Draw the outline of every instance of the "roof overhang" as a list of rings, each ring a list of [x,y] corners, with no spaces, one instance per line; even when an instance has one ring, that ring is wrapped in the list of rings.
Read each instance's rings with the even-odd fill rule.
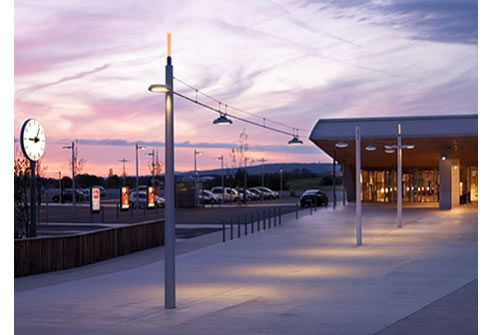
[[[354,165],[355,159],[355,127],[360,127],[361,143],[361,164],[363,168],[387,168],[396,167],[396,153],[385,153],[385,145],[397,145],[397,126],[401,124],[402,144],[415,145],[415,149],[404,149],[403,154],[403,167],[419,167],[438,168],[442,153],[446,153],[449,158],[455,158],[460,160],[460,164],[468,166],[478,166],[478,115],[474,115],[433,116],[415,117],[358,118],[344,119],[320,119],[313,129],[310,138],[312,142],[337,161],[344,164]],[[337,148],[336,144],[341,140],[349,145],[345,148]],[[363,149],[369,145],[377,146],[375,151],[367,151]]]

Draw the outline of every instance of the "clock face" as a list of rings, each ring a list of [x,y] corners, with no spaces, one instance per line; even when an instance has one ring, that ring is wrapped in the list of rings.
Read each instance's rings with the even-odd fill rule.
[[[38,120],[32,119],[27,119],[24,123],[21,129],[20,140],[22,149],[24,154],[28,159],[32,161],[36,161],[40,159],[44,152],[46,142],[45,141],[45,135],[44,130],[41,124]]]

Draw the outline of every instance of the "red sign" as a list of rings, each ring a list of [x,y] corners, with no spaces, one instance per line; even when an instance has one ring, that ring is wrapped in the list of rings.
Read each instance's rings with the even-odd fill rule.
[[[96,187],[92,187],[94,188],[91,188],[91,208],[92,212],[97,213],[100,211],[100,189]]]

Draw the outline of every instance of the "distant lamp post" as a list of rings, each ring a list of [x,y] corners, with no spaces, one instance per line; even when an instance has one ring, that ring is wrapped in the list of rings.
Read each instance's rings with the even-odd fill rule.
[[[225,199],[225,194],[224,177],[224,156],[222,155],[219,157],[216,158],[221,161],[221,185],[223,193],[223,197],[222,199],[223,203]]]
[[[198,206],[199,192],[198,188],[199,186],[199,174],[197,168],[197,156],[203,154],[203,152],[197,151],[195,148],[194,153],[194,170],[195,188],[195,206]]]
[[[74,143],[72,140],[71,146],[64,146],[61,148],[66,149],[71,149],[72,157],[71,161],[72,175],[72,217],[75,217],[75,156],[74,147]]]
[[[136,209],[138,214],[139,208],[139,198],[138,194],[139,190],[139,159],[138,151],[141,150],[145,150],[145,147],[137,145],[139,144],[137,143],[135,144],[136,154],[136,197],[137,207]]]
[[[263,158],[259,161],[262,162],[262,170],[261,181],[261,185],[262,187],[266,186],[264,184],[264,163],[267,161]],[[263,195],[260,196],[263,197]],[[262,192],[261,194],[263,194]]]
[[[402,227],[402,196],[403,192],[402,181],[402,149],[414,149],[416,145],[403,145],[401,135],[401,124],[397,124],[397,145],[385,145],[386,150],[384,151],[387,153],[393,153],[396,148],[397,152],[397,227],[400,228]]]
[[[148,156],[152,156],[152,181],[151,181],[153,188],[155,185],[154,186],[155,174],[155,150],[153,150],[151,151],[153,152],[145,154]]]
[[[118,161],[123,163],[123,186],[126,186],[126,178],[125,163],[129,162],[131,160],[127,160],[126,158],[124,158],[121,160]]]

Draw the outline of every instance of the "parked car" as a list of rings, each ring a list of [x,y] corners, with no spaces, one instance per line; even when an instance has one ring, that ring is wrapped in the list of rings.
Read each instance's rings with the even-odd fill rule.
[[[307,190],[301,195],[300,200],[300,206],[303,207],[308,207],[312,204],[314,206],[318,206],[327,205],[328,203],[328,199],[325,193],[322,192],[318,189],[309,189],[311,190]]]
[[[246,189],[246,197],[247,201],[252,201],[261,199],[260,198],[260,196],[256,193],[253,192],[248,189]],[[242,187],[239,192],[241,195],[241,201],[243,198],[243,193],[244,189]]]
[[[83,194],[84,200],[90,200],[90,189],[81,189],[81,191]]]
[[[72,202],[72,189],[65,189],[64,191],[63,189],[61,201],[62,203],[67,202]],[[84,200],[84,196],[83,192],[79,190],[75,190],[75,201],[80,202]],[[59,202],[60,200],[60,196],[59,194],[55,194],[51,199],[55,202]]]
[[[223,201],[226,202],[236,201],[239,196],[237,193],[237,191],[231,188],[227,187],[222,188],[221,186],[217,186],[212,188],[211,191],[213,194],[222,196],[223,197]]]
[[[95,185],[93,186],[99,188],[101,197],[105,197],[106,194],[105,189],[103,186],[97,185]]]
[[[263,192],[263,199],[275,199],[279,197],[279,196],[278,192],[273,191],[270,189],[266,187],[262,186],[259,186],[255,188],[259,190],[262,192]]]
[[[216,204],[220,203],[222,199],[222,195],[219,196],[217,193],[217,195],[208,190],[202,189],[204,190],[200,190],[200,192],[198,196],[199,202],[203,204]]]
[[[131,192],[130,195],[130,207],[135,208],[136,208],[137,204],[137,195],[138,197],[138,202],[139,208],[146,208],[147,202],[147,192]],[[154,199],[156,207],[162,208],[165,207],[165,199],[159,196],[154,195]]]

